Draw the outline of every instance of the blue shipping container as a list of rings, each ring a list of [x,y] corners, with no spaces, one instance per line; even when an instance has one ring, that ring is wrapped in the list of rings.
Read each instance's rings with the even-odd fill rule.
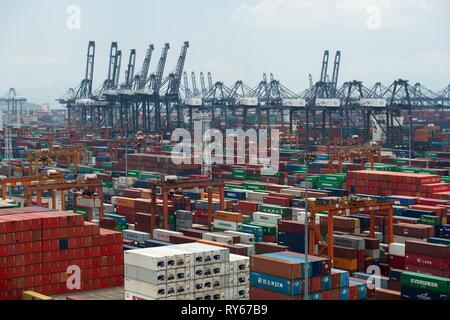
[[[255,272],[251,272],[250,277],[250,284],[255,287],[267,290],[281,293],[289,296],[300,295],[302,294],[302,281],[298,279],[295,279],[292,281],[285,279]]]

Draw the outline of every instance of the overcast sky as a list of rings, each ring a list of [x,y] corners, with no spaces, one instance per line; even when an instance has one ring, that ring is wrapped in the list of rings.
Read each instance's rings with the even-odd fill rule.
[[[188,39],[190,43],[185,71],[211,71],[214,79],[230,84],[240,79],[253,88],[262,77],[263,72],[271,72],[286,86],[295,92],[300,92],[308,86],[308,73],[312,73],[314,81],[318,80],[323,50],[330,49],[332,61],[335,50],[342,50],[341,81],[360,80],[370,87],[377,81],[389,84],[400,77],[421,83],[433,90],[437,91],[450,84],[450,1],[445,0],[148,0],[90,0],[2,0],[0,6],[0,97],[11,87],[15,87],[18,93],[36,103],[53,102],[69,88],[77,85],[83,77],[88,40],[96,40],[96,52],[94,81],[97,88],[106,77],[109,48],[112,41],[117,41],[123,53],[121,81],[130,49],[137,49],[137,73],[141,67],[146,48],[152,43],[155,47],[151,70],[155,69],[163,44],[168,41],[171,45],[166,72],[173,70],[183,42]],[[77,29],[76,12],[68,10],[73,4],[81,11],[80,29]]]

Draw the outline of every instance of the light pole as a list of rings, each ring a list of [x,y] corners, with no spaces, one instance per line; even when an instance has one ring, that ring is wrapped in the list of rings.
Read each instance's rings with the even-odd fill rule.
[[[127,190],[128,187],[128,122],[126,122],[125,125],[125,172],[126,180],[125,184]]]
[[[305,225],[305,256],[304,279],[305,283],[304,290],[305,288],[304,300],[309,300],[309,227],[308,204],[308,196],[309,188],[308,184],[309,162],[312,158],[308,155],[305,155],[304,159],[306,171],[305,169],[305,221],[304,219]]]

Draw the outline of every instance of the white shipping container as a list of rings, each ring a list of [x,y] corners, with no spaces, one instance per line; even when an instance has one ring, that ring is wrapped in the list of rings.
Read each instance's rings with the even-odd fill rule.
[[[124,274],[125,278],[128,278],[140,281],[157,285],[158,284],[165,284],[168,280],[166,276],[166,271],[164,270],[156,271],[130,265],[124,265]]]
[[[261,223],[271,225],[277,226],[278,224],[278,220],[282,220],[282,216],[277,214],[264,213],[260,212],[254,212],[253,215],[253,222],[257,223]]]
[[[250,258],[248,257],[232,254],[231,253],[229,258],[230,266],[230,273],[236,273],[245,271],[249,272],[250,262]]]
[[[167,298],[167,287],[165,284],[161,284],[155,285],[148,283],[132,279],[126,278],[125,277],[124,282],[125,291],[135,292],[144,296],[156,299]]]
[[[99,198],[87,198],[80,196],[76,198],[76,205],[81,207],[90,208],[99,208],[101,205],[101,203]]]
[[[254,239],[254,235],[252,234],[236,231],[232,231],[228,230],[230,231],[225,231],[225,233],[229,233],[235,235],[239,235],[241,240],[241,243],[246,244],[253,244],[255,243]]]
[[[123,230],[123,235],[124,239],[139,242],[145,242],[145,240],[150,240],[150,234],[148,233],[138,231],[130,230]]]
[[[258,202],[262,202],[264,198],[264,197],[268,196],[268,193],[260,192],[253,191],[247,190],[247,200],[252,201]]]
[[[175,231],[160,229],[154,229],[153,232],[153,239],[156,240],[165,242],[170,243],[170,236],[175,236],[173,235],[182,236],[183,234],[183,233]]]
[[[405,257],[405,244],[401,243],[391,243],[389,246],[389,254],[392,255],[396,256]]]
[[[202,236],[203,240],[207,240],[211,241],[216,242],[227,244],[233,244],[233,238],[229,236],[221,235],[214,233],[204,233]]]
[[[124,265],[130,265],[148,269],[156,271],[163,270],[167,269],[167,255],[165,255],[155,252],[154,248],[145,248],[147,249],[128,250],[124,252]]]
[[[214,227],[215,228],[227,230],[236,231],[241,229],[242,227],[242,223],[240,222],[233,222],[215,219],[213,223]]]
[[[128,291],[125,291],[125,300],[129,300],[127,301],[134,300],[155,300],[154,298],[148,297],[144,295]],[[161,298],[160,300],[166,300],[165,298]]]

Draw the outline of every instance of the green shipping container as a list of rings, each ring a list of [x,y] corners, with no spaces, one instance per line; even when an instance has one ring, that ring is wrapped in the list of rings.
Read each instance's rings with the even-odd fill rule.
[[[233,185],[229,184],[225,184],[224,187],[226,189],[232,189],[241,190],[245,190],[247,189],[243,186]]]
[[[244,184],[244,188],[248,190],[257,191],[265,191],[265,186],[260,184],[255,183],[245,182]]]
[[[277,228],[276,226],[259,223],[252,223],[249,225],[261,227],[263,228],[264,235],[275,236],[277,235]]]
[[[440,218],[436,216],[432,216],[424,215],[422,216],[421,217],[421,224],[436,226],[439,226],[441,223]]]
[[[248,174],[247,169],[243,168],[233,168],[232,171],[232,178],[235,179],[246,180],[248,176]]]
[[[450,279],[428,275],[410,272],[403,272],[401,276],[401,285],[407,287],[418,288],[427,290],[439,293],[448,294],[450,293]]]
[[[289,208],[280,206],[263,204],[260,204],[259,207],[259,211],[265,213],[278,214],[284,217],[289,216],[291,212]]]

